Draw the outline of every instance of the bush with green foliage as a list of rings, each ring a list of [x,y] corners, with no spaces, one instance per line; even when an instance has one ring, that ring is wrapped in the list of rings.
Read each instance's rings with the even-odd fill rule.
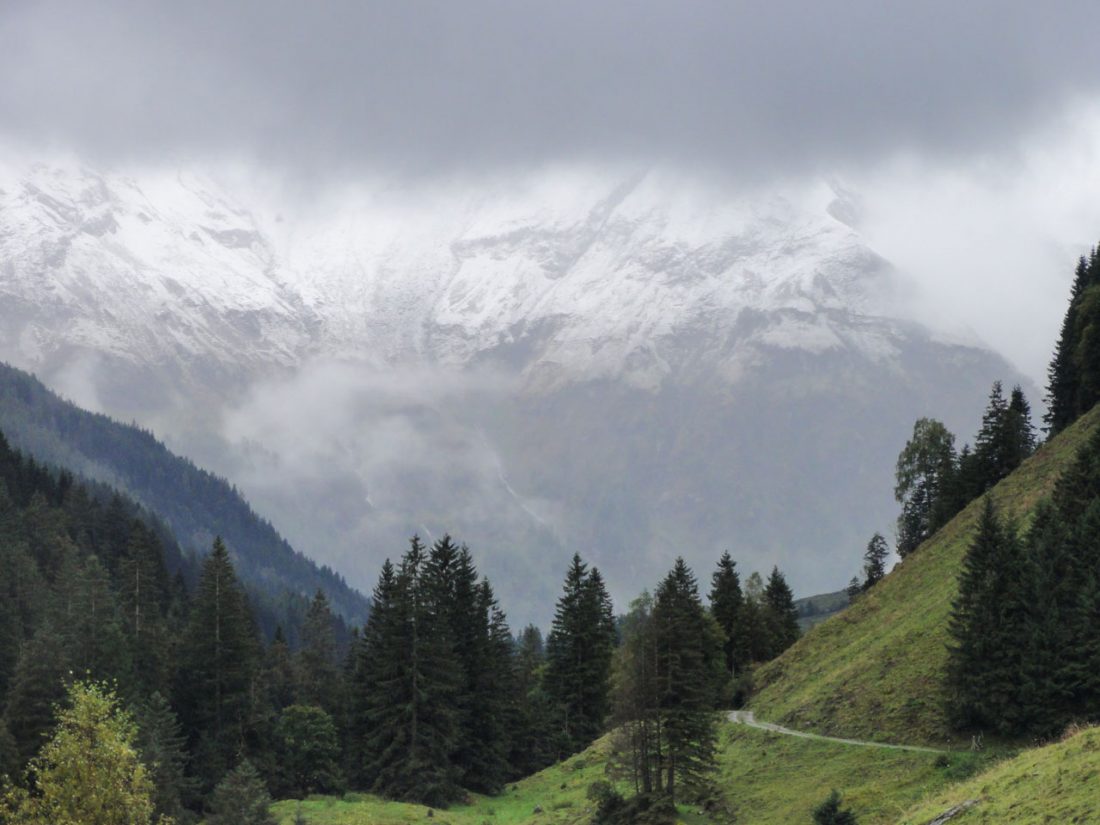
[[[276,825],[276,821],[270,810],[272,800],[266,785],[254,766],[245,759],[225,777],[216,787],[211,799],[209,812],[204,825]]]
[[[100,684],[77,682],[68,690],[68,706],[59,708],[56,732],[30,763],[27,774],[28,784],[34,790],[9,789],[0,803],[0,820],[18,825],[148,825],[154,818],[153,784],[135,746],[137,731],[132,716],[120,708],[118,699],[112,690]]]
[[[330,715],[320,707],[301,705],[291,705],[282,711],[275,728],[279,780],[278,789],[281,795],[303,798],[313,793],[332,793],[342,790],[344,782],[339,769],[340,747],[336,728]]]
[[[857,820],[852,812],[841,807],[841,798],[839,792],[834,789],[826,800],[813,811],[813,822],[817,825],[857,825]]]

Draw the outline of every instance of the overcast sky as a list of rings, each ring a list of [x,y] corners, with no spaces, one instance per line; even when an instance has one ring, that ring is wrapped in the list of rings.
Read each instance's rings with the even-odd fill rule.
[[[1100,3],[960,0],[806,2],[498,0],[355,2],[147,2],[4,0],[0,5],[0,133],[33,147],[52,146],[111,161],[233,157],[318,184],[366,170],[428,178],[568,161],[654,163],[689,168],[728,182],[840,174],[859,183],[875,208],[869,235],[885,255],[960,302],[996,287],[1005,302],[973,320],[973,327],[1034,374],[1041,360],[1037,344],[1017,336],[1022,311],[1040,319],[1042,342],[1061,305],[1073,255],[1100,230],[1097,207],[1100,73]],[[976,249],[1001,237],[1004,250]],[[964,273],[942,270],[962,257]],[[931,233],[947,234],[932,251]]]

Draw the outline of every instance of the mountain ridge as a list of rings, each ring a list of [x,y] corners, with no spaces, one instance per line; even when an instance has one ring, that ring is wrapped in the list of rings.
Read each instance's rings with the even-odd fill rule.
[[[215,536],[220,535],[231,549],[243,581],[277,605],[285,590],[304,600],[323,589],[336,611],[351,625],[361,625],[369,610],[367,599],[330,568],[319,566],[292,548],[267,521],[258,516],[232,485],[172,453],[150,433],[80,409],[54,394],[33,377],[0,362],[0,428],[13,446],[40,461],[59,466],[128,494],[167,524],[185,550],[201,555],[208,551]]]
[[[335,193],[264,197],[185,169],[97,170],[71,162],[0,167],[0,354],[82,405],[152,429],[177,452],[233,481],[290,541],[366,590],[385,557],[399,554],[409,536],[451,533],[468,544],[509,605],[550,604],[568,558],[578,550],[611,576],[616,603],[625,604],[660,571],[660,559],[682,553],[701,571],[728,548],[747,572],[780,564],[799,592],[818,592],[846,579],[853,551],[892,523],[889,468],[907,434],[900,422],[913,413],[937,416],[956,432],[974,422],[993,379],[1024,380],[995,352],[949,340],[906,318],[897,272],[863,240],[833,186],[731,193],[668,173],[558,168],[542,174],[426,187],[357,180]],[[794,519],[776,508],[791,499],[803,502]],[[532,612],[516,618],[545,623],[549,616]]]

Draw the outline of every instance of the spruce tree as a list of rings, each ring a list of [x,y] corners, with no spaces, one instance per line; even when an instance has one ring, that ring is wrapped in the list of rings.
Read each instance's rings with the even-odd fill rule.
[[[717,568],[712,577],[712,584],[709,596],[711,612],[724,634],[723,650],[727,673],[733,675],[739,672],[747,663],[747,646],[738,640],[739,632],[737,622],[744,599],[736,566],[729,553],[725,551],[719,561]]]
[[[1034,427],[1032,423],[1030,406],[1020,386],[1016,384],[1011,392],[1006,419],[1007,431],[1007,463],[1013,470],[1017,467],[1034,452],[1037,444]]]
[[[205,820],[206,825],[276,825],[276,821],[270,810],[272,800],[267,787],[257,770],[248,760],[243,760],[217,785],[211,798],[209,813]]]
[[[547,642],[547,663],[546,686],[551,697],[563,708],[563,732],[571,753],[582,750],[600,734],[609,709],[609,687],[611,660],[615,638],[615,629],[610,600],[597,570],[590,571],[578,555],[574,555],[563,589],[563,594],[557,604],[551,632]]]
[[[130,657],[137,686],[145,695],[168,690],[168,630],[164,617],[164,608],[167,598],[164,586],[166,575],[163,564],[163,549],[155,534],[140,521],[134,521],[132,525],[124,553],[118,562],[119,606],[123,625],[129,638]]]
[[[393,648],[399,642],[398,628],[394,627],[396,603],[397,573],[390,560],[386,559],[381,569],[378,581],[372,593],[371,611],[359,641],[353,652],[355,663],[350,688],[350,722],[349,741],[351,745],[349,779],[359,787],[372,788],[382,767],[377,757],[389,746],[396,728],[380,728],[377,723],[382,717],[388,699],[382,684],[395,673],[400,662],[390,657],[399,652]]]
[[[867,590],[883,579],[886,573],[885,566],[885,561],[889,553],[889,548],[883,536],[876,532],[868,543],[864,556],[864,578],[861,590]]]
[[[181,642],[179,674],[177,688],[182,719],[190,736],[201,780],[207,789],[247,752],[252,735],[253,701],[260,655],[258,636],[247,600],[234,571],[227,548],[219,537],[203,564],[202,573],[191,607],[190,620]]]
[[[852,576],[845,591],[847,595],[849,604],[853,604],[863,592],[863,585],[857,576]]]
[[[841,798],[839,792],[834,789],[826,800],[813,811],[813,822],[817,825],[857,825],[857,820],[852,812],[841,807]]]
[[[793,594],[778,566],[773,568],[764,591],[764,605],[766,612],[766,622],[769,629],[770,643],[770,657],[778,656],[798,639],[800,634],[797,609],[794,604]]]
[[[185,769],[187,759],[186,738],[182,732],[177,718],[167,701],[159,692],[155,692],[141,705],[136,714],[137,728],[136,746],[142,762],[146,768],[153,786],[152,798],[155,815],[168,817],[178,822],[184,810],[184,804],[194,792],[193,784],[186,778]]]
[[[4,717],[9,731],[16,743],[20,764],[24,764],[37,752],[54,721],[54,709],[64,698],[66,681],[71,678],[71,667],[60,632],[48,619],[23,646],[9,687]]]
[[[455,701],[462,676],[454,650],[454,643],[440,596],[439,568],[429,569],[423,544],[414,536],[395,576],[383,615],[375,627],[367,626],[367,656],[375,674],[370,679],[372,689],[365,695],[365,719],[373,729],[366,750],[365,774],[371,778],[373,791],[397,799],[442,807],[460,796],[459,775],[451,759],[457,743],[458,731]]]
[[[673,569],[658,587],[653,612],[657,700],[665,749],[660,766],[664,775],[664,791],[674,803],[680,788],[697,798],[708,785],[715,766],[716,722],[714,712],[715,684],[707,663],[712,657],[705,648],[709,641],[708,619],[699,597],[695,577],[679,557]]]
[[[990,668],[997,657],[998,589],[994,579],[1007,537],[990,497],[986,497],[976,535],[968,548],[959,579],[958,593],[953,605],[949,628],[952,643],[949,649],[948,682],[950,692],[949,709],[954,723],[960,728],[980,728],[994,725],[998,717],[998,709],[991,700],[989,690]]]
[[[764,583],[759,573],[754,571],[748,578],[744,590],[744,599],[739,616],[738,623],[740,629],[740,638],[743,638],[748,661],[754,663],[764,662],[772,658],[773,647],[771,630],[767,608],[764,602]]]
[[[1090,276],[1088,263],[1083,255],[1078,261],[1071,290],[1070,300],[1051,362],[1048,368],[1048,379],[1046,400],[1047,411],[1044,415],[1045,428],[1050,436],[1055,435],[1073,422],[1079,413],[1077,406],[1078,386],[1080,382],[1079,371],[1074,361],[1074,353],[1077,343],[1077,316],[1081,297],[1089,285]]]
[[[70,623],[65,634],[70,646],[71,660],[78,675],[96,680],[114,679],[125,693],[133,687],[130,644],[124,634],[117,600],[112,590],[108,572],[96,556],[88,556],[80,565],[72,593]]]
[[[517,721],[511,737],[511,753],[509,761],[519,775],[529,775],[553,763],[561,752],[568,750],[568,744],[561,740],[560,706],[555,703],[544,686],[545,668],[545,650],[541,631],[533,625],[529,625],[520,633],[515,660],[516,673]]]
[[[271,645],[266,650],[264,660],[264,682],[267,688],[267,701],[275,713],[293,704],[299,703],[299,674],[285,637],[283,629],[280,624],[276,629]]]
[[[307,610],[301,633],[301,648],[297,656],[298,696],[301,702],[324,709],[331,717],[338,713],[344,702],[344,688],[335,632],[335,619],[330,608],[328,600],[323,591],[317,590]]]

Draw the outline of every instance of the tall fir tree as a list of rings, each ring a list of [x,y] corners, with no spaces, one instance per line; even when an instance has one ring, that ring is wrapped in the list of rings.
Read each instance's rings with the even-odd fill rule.
[[[716,730],[715,706],[716,690],[715,675],[709,664],[719,658],[706,648],[709,643],[720,649],[719,636],[708,627],[710,620],[702,606],[694,575],[679,557],[674,567],[658,587],[653,612],[657,698],[665,749],[663,755],[664,791],[674,803],[679,796],[698,798],[708,786],[715,768]]]
[[[1044,415],[1045,428],[1050,436],[1056,435],[1076,419],[1078,414],[1077,403],[1078,387],[1080,379],[1074,360],[1077,333],[1076,324],[1080,300],[1090,283],[1090,272],[1089,263],[1083,255],[1078,261],[1071,290],[1070,302],[1063,320],[1060,333],[1048,371],[1047,393],[1046,397],[1047,411]]]
[[[297,658],[298,699],[301,703],[315,706],[323,709],[333,718],[344,704],[344,685],[335,629],[335,619],[326,596],[321,590],[317,590],[307,610],[301,633],[301,646]]]
[[[218,537],[203,564],[202,573],[191,607],[190,620],[181,642],[179,675],[177,681],[177,694],[182,720],[190,735],[198,777],[207,790],[243,757],[249,755],[249,744],[255,732],[252,727],[256,681],[258,675],[260,650],[258,635],[246,597],[237,578],[225,544]]]
[[[778,566],[773,568],[764,591],[764,604],[771,648],[770,657],[779,655],[797,640],[800,634],[797,609],[794,604],[793,594]]]
[[[247,760],[243,760],[220,781],[211,797],[209,814],[205,820],[206,825],[276,825],[276,821],[270,810],[272,800],[265,782],[255,767]]]
[[[367,655],[376,674],[372,678],[374,690],[366,695],[365,716],[373,731],[366,749],[365,774],[372,778],[372,790],[388,797],[442,807],[460,796],[459,773],[450,759],[457,746],[458,722],[455,704],[462,676],[440,595],[439,564],[429,567],[425,550],[418,537],[413,538],[396,574],[385,613],[376,628],[367,627]]]
[[[155,815],[167,817],[178,822],[183,818],[185,803],[194,802],[194,784],[187,779],[185,770],[187,758],[186,740],[177,718],[166,698],[155,691],[139,708],[136,714],[137,730],[136,745],[142,762],[146,768],[153,786],[152,798]]]
[[[38,628],[32,637],[23,645],[9,686],[4,713],[6,725],[15,742],[20,764],[24,764],[37,752],[54,721],[54,709],[64,698],[66,681],[71,680],[71,664],[60,631],[47,619]]]
[[[1026,654],[1026,642],[1034,599],[1029,589],[1035,583],[1035,574],[1026,562],[1026,553],[1014,530],[1000,521],[991,499],[986,497],[977,532],[967,551],[949,626],[952,643],[949,650],[948,681],[950,692],[949,708],[956,725],[963,728],[994,729],[1002,733],[1019,733],[1027,727],[1027,715],[1033,689]]]
[[[734,675],[740,672],[748,663],[748,648],[741,637],[738,620],[744,600],[735,563],[726,551],[719,560],[717,567],[712,576],[712,582],[709,598],[711,612],[724,634],[723,651],[727,673]]]
[[[601,733],[609,708],[610,668],[615,639],[615,628],[609,597],[597,570],[590,571],[578,555],[574,555],[563,586],[563,595],[558,601],[550,635],[547,641],[547,662],[546,685],[549,694],[562,709],[563,732],[571,753],[585,748]]]
[[[876,532],[868,543],[864,556],[863,579],[862,590],[866,590],[872,587],[886,576],[885,561],[889,554],[889,549],[885,539],[882,535]]]
[[[167,601],[165,586],[167,576],[163,560],[163,549],[154,532],[139,521],[132,521],[123,556],[118,560],[119,604],[123,624],[129,638],[130,652],[135,681],[144,695],[169,690],[168,677],[169,635],[164,613]]]

